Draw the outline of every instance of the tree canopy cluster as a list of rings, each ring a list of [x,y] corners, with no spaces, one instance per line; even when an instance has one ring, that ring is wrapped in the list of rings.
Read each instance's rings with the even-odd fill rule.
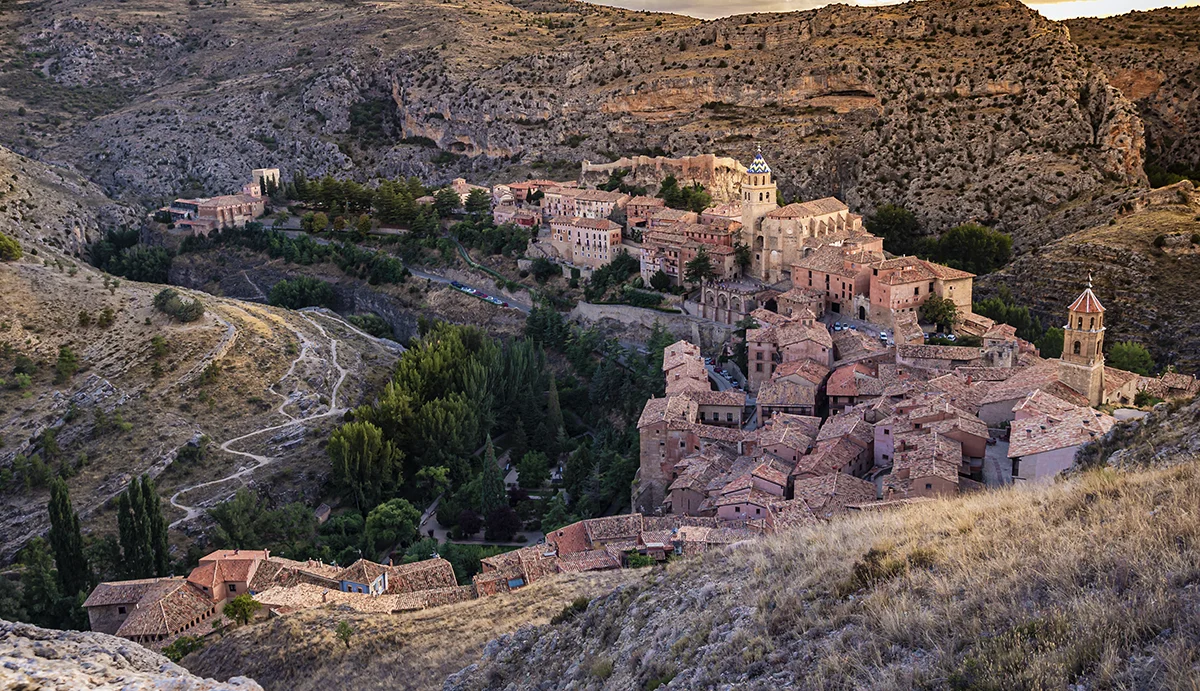
[[[665,204],[670,208],[691,211],[699,213],[711,206],[712,202],[711,196],[698,181],[690,185],[681,187],[674,175],[668,175],[661,184],[657,196],[663,199]]]
[[[333,307],[335,300],[333,286],[328,282],[308,276],[302,276],[291,279],[287,279],[277,282],[269,291],[268,300],[269,304],[294,309],[317,306],[324,307]]]
[[[106,272],[133,280],[158,283],[166,283],[173,256],[166,248],[139,244],[140,233],[136,230],[125,229],[123,230],[109,230],[102,239],[89,245],[88,252],[92,264]]]
[[[1012,239],[1007,233],[974,223],[966,223],[947,230],[938,237],[926,234],[916,216],[909,210],[898,205],[881,205],[864,220],[868,231],[884,239],[885,250],[895,254],[919,256],[979,275],[990,273],[1006,264],[1011,257]]]

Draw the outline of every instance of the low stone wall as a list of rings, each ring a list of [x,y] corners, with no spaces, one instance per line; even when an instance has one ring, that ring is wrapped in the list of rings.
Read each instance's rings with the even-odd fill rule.
[[[571,320],[603,327],[608,326],[633,336],[644,338],[657,321],[673,334],[697,344],[706,349],[718,346],[726,342],[734,329],[730,326],[686,314],[665,313],[656,310],[625,305],[605,305],[579,302],[569,315]]]

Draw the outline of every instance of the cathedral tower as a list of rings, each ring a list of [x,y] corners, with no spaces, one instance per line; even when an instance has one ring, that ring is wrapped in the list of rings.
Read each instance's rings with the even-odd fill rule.
[[[778,207],[777,188],[772,178],[771,170],[763,157],[760,146],[753,161],[747,170],[741,189],[741,201],[743,230],[750,240],[753,253],[753,272],[758,278],[763,278],[763,258],[766,251],[760,222],[763,216]]]
[[[1103,350],[1105,309],[1092,291],[1090,275],[1087,286],[1068,308],[1068,319],[1064,327],[1064,343],[1060,363],[1060,381],[1088,399],[1090,405],[1095,406],[1103,403],[1104,379],[1104,359]]]

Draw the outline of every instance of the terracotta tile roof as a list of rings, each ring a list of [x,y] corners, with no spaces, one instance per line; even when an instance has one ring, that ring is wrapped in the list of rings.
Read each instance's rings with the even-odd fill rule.
[[[817,442],[816,448],[810,454],[800,457],[791,472],[792,477],[812,475],[825,475],[843,472],[846,466],[850,465],[864,452],[864,448],[856,445],[845,438]]]
[[[789,380],[773,379],[762,384],[756,399],[759,406],[766,408],[775,407],[796,407],[807,406],[811,407],[816,405],[816,384],[799,384]]]
[[[198,561],[199,565],[211,561],[216,561],[230,559],[239,559],[262,560],[267,559],[270,555],[268,550],[245,550],[234,549],[230,550],[216,550],[202,557]]]
[[[1186,398],[1200,394],[1200,382],[1195,375],[1186,375],[1175,372],[1166,372],[1155,378],[1143,377],[1139,385],[1140,389],[1146,391],[1156,397],[1164,399],[1179,398]]]
[[[1103,313],[1105,309],[1093,292],[1089,285],[1075,300],[1068,308],[1068,312],[1087,313],[1091,313],[1096,314]]]
[[[341,571],[336,578],[340,581],[347,581],[362,584],[371,584],[382,575],[387,572],[387,568],[383,565],[361,558]]]
[[[919,345],[897,344],[897,357],[908,359],[925,359],[946,360],[967,362],[978,360],[982,354],[982,349],[977,347],[961,346],[929,345]]]
[[[785,489],[787,485],[787,474],[775,468],[769,463],[759,464],[752,472],[752,475],[778,486]]]
[[[1000,323],[996,323],[983,334],[983,339],[1004,340],[1016,340],[1016,328],[1008,324]]]
[[[921,260],[926,269],[936,278],[944,280],[952,280],[968,278],[973,278],[975,274],[925,260]]]
[[[802,454],[815,442],[815,438],[805,433],[799,426],[791,425],[780,425],[774,424],[759,434],[758,447],[763,448],[774,446],[783,446],[797,451]],[[778,415],[772,418],[773,423],[779,415]]]
[[[832,338],[827,328],[822,324],[806,325],[802,323],[795,322],[774,328],[774,341],[778,347],[782,348],[789,345],[810,341],[815,342],[828,348],[833,346]]]
[[[1011,422],[1009,456],[1015,458],[1077,446],[1097,438],[1108,432],[1116,421],[1110,416],[1088,407],[1078,407],[1066,412],[1040,415]]]
[[[83,604],[85,608],[92,607],[135,603],[141,600],[149,591],[157,586],[162,580],[183,580],[179,579],[148,578],[132,580],[100,583],[91,592]]]
[[[781,426],[793,427],[799,429],[802,434],[815,439],[819,432],[822,421],[820,417],[781,413],[778,413],[772,417],[766,428],[773,430]]]
[[[211,598],[183,578],[160,579],[148,589],[143,598],[137,602],[115,634],[127,638],[142,636],[171,636],[212,615],[215,605]]]
[[[864,421],[861,416],[850,413],[841,413],[828,418],[822,426],[817,437],[817,442],[843,438],[847,439],[862,448],[867,448],[873,441],[874,435],[872,426]]]
[[[717,507],[744,504],[749,504],[758,506],[764,508],[768,508],[772,502],[778,500],[777,496],[766,492],[754,487],[749,487],[728,494],[724,494],[718,499],[714,503]]]
[[[634,196],[627,204],[631,206],[645,206],[660,207],[665,206],[665,202],[662,198],[647,196]]]
[[[618,192],[612,192],[595,189],[582,189],[576,197],[577,200],[616,203],[624,199],[629,199],[628,195]]]
[[[1104,368],[1103,387],[1106,394],[1114,392],[1130,382],[1141,377],[1138,374],[1106,366]]]
[[[337,585],[337,576],[343,569],[315,561],[300,562],[272,557],[260,563],[249,585],[250,591],[261,592],[277,586],[288,586],[306,582],[316,585]]]
[[[1022,368],[1002,382],[994,382],[980,401],[980,405],[1023,398],[1034,390],[1042,390],[1075,405],[1087,405],[1087,399],[1059,382],[1059,366],[1057,360],[1043,360],[1029,367]]]
[[[836,473],[798,480],[794,484],[794,495],[797,500],[803,501],[816,516],[826,518],[845,513],[848,505],[874,501],[878,493],[873,483],[842,473]]]
[[[714,425],[693,424],[687,425],[687,429],[701,439],[719,441],[733,443],[744,441],[747,433],[740,429]]]
[[[830,214],[848,210],[847,205],[836,198],[829,197],[800,203],[794,203],[768,212],[767,216],[773,218],[800,218]]]
[[[961,443],[932,431],[921,430],[903,438],[904,444],[895,449],[895,456],[893,464],[893,475],[911,480],[935,476],[957,483],[959,479],[958,470],[962,463],[962,448]]]
[[[623,515],[585,520],[584,524],[589,538],[594,544],[600,541],[605,541],[623,538],[635,538],[642,529],[642,516],[638,514]]]
[[[794,376],[798,376],[815,384],[821,384],[830,373],[830,369],[826,366],[809,358],[795,360],[782,363],[775,368],[772,378],[777,379]]]
[[[802,526],[815,524],[818,520],[805,501],[801,499],[795,499],[772,503],[769,507],[772,522],[776,530],[784,530]]]
[[[846,266],[845,252],[842,247],[831,245],[823,245],[806,257],[799,258],[792,268],[793,280],[799,280],[799,270],[810,271],[840,276],[851,279],[857,275],[857,271]]]
[[[555,547],[560,557],[567,555],[590,550],[592,546],[585,527],[581,521],[565,526],[546,535],[547,543]]]
[[[557,562],[557,567],[560,572],[569,573],[586,571],[603,570],[620,568],[621,563],[619,559],[606,550],[601,549],[574,553],[560,557]]]
[[[831,396],[858,396],[863,380],[875,378],[873,369],[869,365],[862,363],[852,363],[837,368],[832,371],[826,386],[826,395]]]
[[[717,406],[732,406],[745,407],[747,394],[742,391],[731,389],[723,391],[708,390],[704,391],[687,391],[678,395],[695,401],[698,405]]]
[[[622,227],[608,219],[598,219],[578,217],[574,217],[556,216],[550,220],[551,225],[567,225],[587,230],[604,231],[613,231],[618,230]]]
[[[639,543],[643,546],[651,548],[655,547],[660,548],[665,548],[670,546],[674,531],[670,530],[659,530],[655,531],[643,531],[639,536]]]
[[[419,593],[371,596],[366,594],[345,592],[335,589],[308,584],[301,584],[290,587],[275,587],[261,593],[255,594],[254,598],[270,609],[284,613],[309,609],[325,606],[346,607],[361,613],[389,613],[419,610],[427,607],[427,600]]]
[[[1013,409],[1013,413],[1024,413],[1020,417],[1031,417],[1042,414],[1055,415],[1063,415],[1078,407],[1039,389],[1029,393],[1026,398],[1015,405]]]
[[[695,402],[679,396],[671,396],[671,397],[647,400],[638,422],[639,428],[662,422],[678,423],[687,424],[696,419],[698,407]]]
[[[388,586],[387,593],[394,594],[423,591],[458,586],[451,562],[439,557],[409,563],[384,567],[388,575]]]

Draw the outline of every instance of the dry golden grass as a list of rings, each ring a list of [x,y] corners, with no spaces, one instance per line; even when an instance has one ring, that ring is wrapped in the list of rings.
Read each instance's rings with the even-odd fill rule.
[[[623,589],[595,603],[575,621],[514,636],[504,647],[446,685],[454,691],[533,688],[610,689],[644,688],[669,677],[672,688],[963,689],[1200,689],[1200,466],[1190,461],[1172,468],[1127,474],[1103,469],[1057,485],[979,494],[881,513],[864,514],[673,563],[646,587]]]
[[[553,577],[512,593],[417,612],[389,615],[364,615],[327,608],[296,613],[237,630],[184,659],[183,665],[198,675],[223,679],[239,675],[252,677],[268,691],[281,690],[294,691],[340,689],[440,689],[446,676],[472,663],[488,641],[524,626],[545,624],[577,597],[600,595],[621,584],[638,581],[645,572],[622,571],[573,574]],[[335,630],[340,621],[346,621],[355,629],[348,648],[334,636]]]

